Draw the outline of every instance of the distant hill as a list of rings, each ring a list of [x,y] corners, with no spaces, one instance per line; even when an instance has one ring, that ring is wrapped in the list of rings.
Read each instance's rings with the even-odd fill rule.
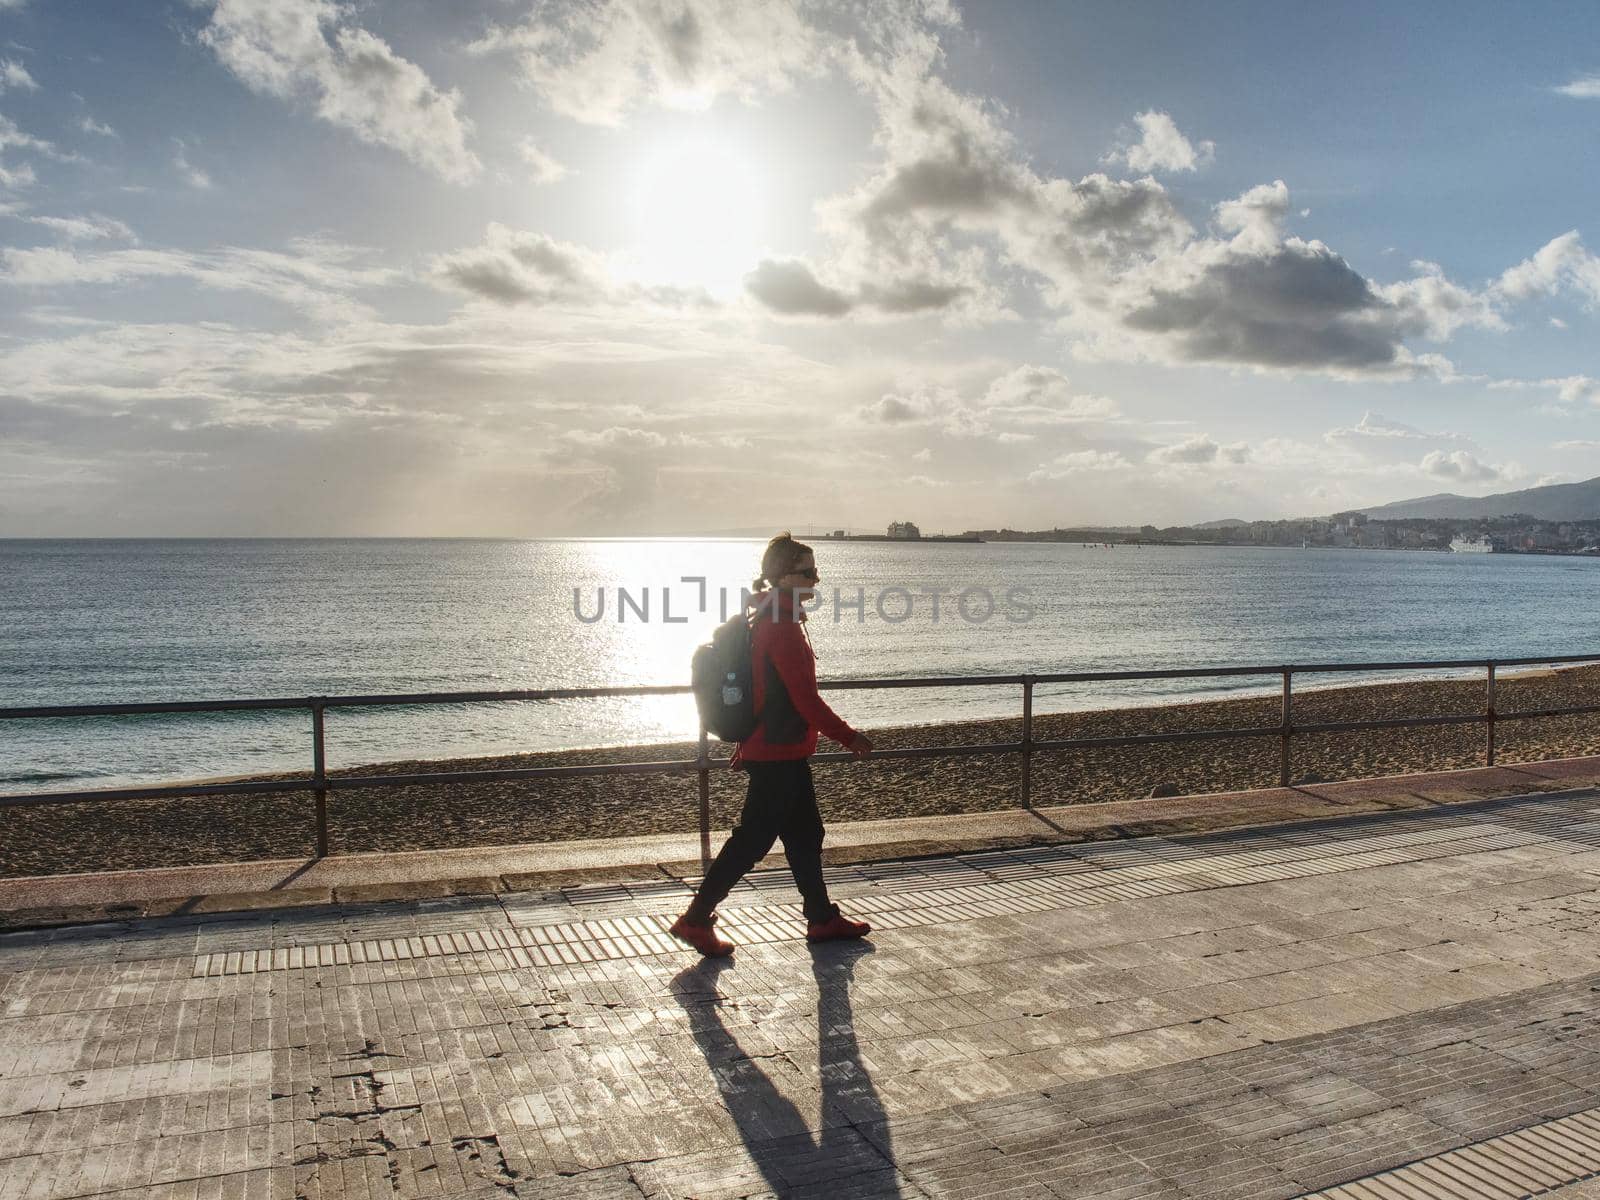
[[[1358,510],[1375,519],[1482,518],[1523,514],[1550,521],[1600,520],[1600,476],[1585,482],[1550,485],[1480,497],[1469,497],[1444,493]]]
[[[1210,521],[1193,526],[1199,529],[1227,529],[1243,527],[1249,524],[1246,520],[1234,518]]]

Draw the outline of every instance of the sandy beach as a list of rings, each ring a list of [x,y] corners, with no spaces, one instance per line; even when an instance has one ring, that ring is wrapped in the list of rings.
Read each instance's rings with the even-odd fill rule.
[[[696,777],[639,774],[335,792],[328,798],[334,853],[445,848],[694,830],[697,826]],[[5,813],[6,835],[0,842],[0,877],[305,856],[313,851],[313,797],[308,793],[36,806]],[[1279,740],[1260,737],[1130,747],[1040,752],[1033,757],[1032,794],[1035,805],[1089,803],[1147,796],[1157,787],[1188,795],[1277,785]],[[844,821],[996,810],[1019,803],[1020,755],[999,754],[816,764],[817,791],[827,820]],[[1485,729],[1477,723],[1433,728],[1295,736],[1292,780],[1312,782],[1472,767],[1483,763]],[[1281,701],[1273,696],[1035,716],[1034,737],[1041,740],[1268,726],[1279,722]],[[1481,678],[1390,683],[1296,691],[1293,719],[1298,724],[1483,712],[1484,684]],[[352,768],[335,774],[368,775],[434,770],[474,770],[693,757],[695,744],[686,742],[458,760],[421,759]],[[1600,753],[1600,714],[1502,723],[1496,734],[1500,763]],[[1501,675],[1496,704],[1501,713],[1600,703],[1600,667]],[[1021,717],[871,729],[879,748],[1002,742],[1020,739]],[[722,768],[712,770],[712,818],[717,829],[732,825],[743,799],[744,773]]]

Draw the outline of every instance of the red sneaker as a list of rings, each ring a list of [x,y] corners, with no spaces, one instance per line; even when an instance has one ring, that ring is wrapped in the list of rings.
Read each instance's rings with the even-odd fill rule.
[[[833,917],[823,922],[813,922],[808,924],[806,935],[807,940],[812,942],[862,937],[871,932],[871,926],[866,922],[851,920],[836,911]]]
[[[677,919],[669,929],[670,934],[691,946],[707,957],[724,957],[733,954],[736,945],[719,937],[713,928],[718,915],[714,913],[703,923],[692,922],[686,913]]]

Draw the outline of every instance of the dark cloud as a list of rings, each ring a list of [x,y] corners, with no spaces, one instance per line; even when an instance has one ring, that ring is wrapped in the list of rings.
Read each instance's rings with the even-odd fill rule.
[[[516,230],[491,222],[481,243],[434,259],[433,278],[450,287],[504,305],[564,303],[581,305],[638,303],[667,307],[705,307],[712,303],[704,291],[667,287],[646,287],[612,279],[605,258],[587,248],[557,241],[543,234]]]
[[[1190,225],[1179,215],[1165,187],[1151,179],[1117,180],[1096,172],[1075,182],[1055,180],[1040,187],[1036,212],[1058,222],[1057,235],[1077,241],[1086,240],[1117,256],[1137,250],[1145,250],[1186,237]]]
[[[702,73],[706,49],[703,27],[698,15],[692,8],[686,7],[669,16],[664,9],[656,8],[640,12],[645,24],[656,34],[672,74],[678,83],[692,86]]]
[[[1181,282],[1153,286],[1121,314],[1121,324],[1134,331],[1161,336],[1176,357],[1193,361],[1229,362],[1283,368],[1342,368],[1356,371],[1395,366],[1399,357],[1401,329],[1397,311],[1377,296],[1367,281],[1339,256],[1319,244],[1290,241],[1263,255],[1227,253]]]
[[[855,306],[853,300],[842,292],[821,283],[806,264],[797,260],[769,260],[762,261],[745,279],[745,287],[753,297],[772,311],[785,315],[804,315],[834,317],[845,315]]]
[[[747,292],[767,309],[784,316],[842,317],[863,307],[894,317],[948,310],[971,296],[975,289],[969,284],[914,277],[862,285],[854,294],[823,284],[803,260],[765,260],[744,279]]]
[[[929,408],[918,401],[894,394],[885,394],[874,404],[867,408],[866,414],[870,419],[889,424],[899,424],[924,420],[931,415]]]
[[[961,284],[943,284],[925,280],[906,280],[888,285],[864,285],[860,291],[861,300],[882,312],[898,315],[945,310],[972,293],[972,287]]]
[[[890,220],[913,213],[976,214],[990,212],[1004,204],[1021,201],[1027,193],[1011,164],[979,151],[970,139],[960,138],[937,155],[924,158],[897,167],[882,180],[862,212],[868,220]]]
[[[437,277],[455,287],[502,304],[541,303],[560,300],[583,302],[599,300],[607,290],[602,263],[591,252],[558,242],[545,235],[512,230],[492,223],[482,244],[439,257],[433,266]]]

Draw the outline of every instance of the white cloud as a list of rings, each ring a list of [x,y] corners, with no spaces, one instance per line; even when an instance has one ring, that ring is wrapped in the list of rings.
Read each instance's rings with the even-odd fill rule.
[[[32,185],[37,181],[33,166],[27,162],[9,166],[4,160],[7,151],[14,149],[26,151],[61,161],[72,161],[75,156],[60,153],[50,141],[35,137],[23,131],[9,118],[0,113],[0,188],[18,190]]]
[[[614,306],[635,294],[613,277],[599,304],[464,304],[444,323],[385,323],[360,304],[373,299],[367,282],[332,277],[362,269],[329,249],[287,252],[282,263],[247,262],[237,253],[120,248],[105,241],[0,261],[13,310],[36,288],[39,304],[72,303],[91,292],[149,312],[150,325],[32,325],[29,345],[9,348],[0,369],[0,422],[25,440],[37,470],[72,457],[92,462],[103,480],[82,492],[19,500],[9,463],[0,464],[0,528],[16,529],[26,513],[35,530],[74,528],[313,532],[638,531],[672,521],[725,526],[728,504],[750,505],[751,520],[765,520],[761,461],[827,462],[830,470],[890,497],[910,472],[949,477],[905,458],[923,444],[943,463],[942,429],[918,429],[902,451],[904,428],[881,430],[856,467],[839,467],[836,420],[882,385],[881,368],[840,367],[786,350],[734,311],[712,321]],[[191,300],[193,289],[253,289],[282,301],[298,283],[308,314],[314,303],[350,305],[343,320],[296,323],[293,338],[225,325],[258,305]],[[739,455],[691,454],[679,431],[702,429],[707,410],[750,447]],[[962,393],[975,401],[1002,370],[988,363],[963,377]],[[795,397],[804,396],[816,419],[794,426]],[[316,268],[331,273],[324,287],[291,273]],[[205,314],[205,325],[181,322],[189,309]],[[896,451],[873,466],[875,447]],[[355,481],[319,481],[345,470]],[[562,437],[576,425],[593,436]]]
[[[1600,258],[1585,249],[1578,230],[1572,230],[1550,241],[1531,257],[1504,272],[1492,289],[1499,295],[1514,300],[1540,295],[1553,295],[1568,289],[1578,292],[1592,305],[1600,304]]]
[[[801,0],[600,0],[571,8],[557,17],[540,8],[521,26],[494,27],[467,48],[475,54],[513,53],[523,75],[553,111],[589,124],[616,124],[633,107],[643,104],[702,111],[726,93],[748,101],[763,92],[788,90],[794,79],[815,73],[825,65],[824,39],[805,17]]]
[[[209,173],[189,161],[187,144],[181,139],[174,138],[175,148],[173,164],[180,177],[189,186],[197,190],[210,190],[214,185]]]
[[[883,394],[877,401],[864,407],[862,414],[869,421],[892,425],[915,423],[930,421],[960,406],[959,395],[952,389],[928,385],[924,385]]]
[[[1590,75],[1578,77],[1564,85],[1552,89],[1558,93],[1569,97],[1583,99],[1600,99],[1600,75]]]
[[[1000,126],[995,109],[932,78],[897,69],[869,82],[880,111],[876,141],[885,155],[881,167],[862,185],[819,206],[825,230],[835,239],[840,276],[868,280],[912,278],[930,284],[948,312],[967,320],[1002,319],[1010,315],[993,268],[995,248],[1020,269],[1047,275],[1066,303],[1085,271],[1121,261],[1138,246],[1149,246],[1167,236],[1175,216],[1160,185],[1151,180],[1120,182],[1098,174],[1077,183],[1041,180],[1019,158],[1012,136]]]
[[[1562,412],[1574,405],[1589,404],[1600,408],[1600,379],[1581,374],[1569,376],[1538,379],[1505,379],[1493,381],[1488,385],[1491,389],[1519,391],[1530,390],[1547,390],[1556,393],[1550,411]]]
[[[1353,431],[1334,431],[1329,436],[1347,432],[1357,433],[1368,437],[1412,439],[1449,438],[1457,436],[1453,434],[1426,433],[1417,428],[1368,410],[1362,416]]]
[[[1587,403],[1600,408],[1600,379],[1582,375],[1577,375],[1544,381],[1547,386],[1553,386],[1557,392],[1558,400],[1563,404]]]
[[[1559,450],[1593,450],[1600,449],[1600,440],[1588,439],[1562,440],[1553,444],[1553,448]]]
[[[1215,208],[1217,224],[1225,231],[1236,235],[1236,245],[1269,250],[1278,242],[1282,225],[1288,214],[1290,201],[1287,185],[1280,179],[1270,184],[1257,185],[1236,198],[1219,203]]]
[[[1194,144],[1180,132],[1170,115],[1164,112],[1152,110],[1136,114],[1135,121],[1140,134],[1137,142],[1122,145],[1105,156],[1103,162],[1123,162],[1133,171],[1191,172],[1208,165],[1214,160],[1214,143],[1208,140]]]
[[[1088,450],[1070,452],[1060,455],[1030,472],[1026,478],[1029,483],[1035,484],[1060,480],[1087,473],[1113,472],[1130,469],[1133,465],[1120,451]]]
[[[1407,378],[1451,375],[1452,365],[1438,354],[1419,354],[1405,344],[1412,338],[1444,339],[1464,325],[1500,328],[1491,299],[1452,284],[1435,268],[1423,267],[1418,278],[1379,288],[1322,242],[1284,236],[1281,225],[1290,210],[1288,187],[1277,180],[1217,206],[1217,222],[1231,238],[1199,237],[1163,187],[1153,179],[1114,180],[1100,173],[1075,181],[1040,177],[1025,163],[994,109],[932,77],[896,71],[874,81],[883,164],[866,183],[818,207],[838,249],[838,275],[871,277],[887,263],[948,269],[955,247],[988,244],[1019,277],[1043,278],[1043,295],[1082,356],[1212,363],[1347,377]]]
[[[861,408],[860,417],[870,424],[925,426],[952,438],[985,439],[996,435],[987,414],[967,404],[956,389],[938,384],[918,383],[881,395],[878,400]]]
[[[88,285],[102,287],[155,279],[181,279],[203,288],[265,295],[323,322],[345,322],[367,315],[368,309],[354,298],[359,291],[396,282],[399,273],[387,269],[363,267],[350,262],[357,252],[345,246],[312,240],[298,240],[285,252],[233,247],[197,252],[149,248],[132,248],[86,252],[71,248],[0,249],[0,285],[41,290]]]
[[[532,137],[526,137],[519,142],[518,151],[520,156],[530,169],[530,175],[534,182],[540,184],[551,184],[563,179],[570,173],[568,168],[540,148]]]
[[[1045,366],[1023,365],[994,379],[986,393],[986,402],[990,405],[1025,405],[1058,404],[1071,401],[1069,378],[1054,368]]]
[[[1458,432],[1425,430],[1368,410],[1353,427],[1341,427],[1328,430],[1323,436],[1324,443],[1347,457],[1345,461],[1352,468],[1370,466],[1414,470],[1419,454],[1447,456],[1457,452],[1472,454],[1480,449],[1471,438]]]
[[[538,310],[482,305],[463,307],[443,323],[311,322],[292,334],[237,328],[220,320],[56,327],[0,356],[0,421],[33,470],[47,474],[67,460],[90,462],[99,478],[91,488],[52,483],[47,495],[20,496],[10,462],[0,463],[0,528],[22,532],[156,528],[188,532],[475,533],[540,529],[556,533],[668,533],[691,521],[722,528],[731,504],[755,521],[782,520],[781,498],[770,492],[770,464],[793,462],[850,471],[851,452],[827,421],[795,426],[793,397],[804,394],[826,414],[860,394],[837,369],[704,321],[640,321],[638,312]],[[719,412],[716,437],[691,439],[709,409]],[[324,246],[312,261],[335,264],[335,248]],[[695,448],[706,443],[741,453],[706,455]],[[874,482],[887,494],[898,478]]]
[[[49,141],[35,137],[23,131],[12,120],[0,114],[0,150],[15,148],[37,151],[50,157],[63,158],[68,156],[60,155]]]
[[[1098,173],[1075,180],[1040,175],[1028,164],[995,105],[951,87],[935,73],[944,58],[938,35],[957,19],[944,5],[890,4],[823,13],[791,0],[736,5],[730,0],[684,0],[667,16],[657,0],[601,0],[570,15],[490,31],[473,49],[517,53],[527,77],[555,109],[584,120],[614,122],[639,103],[693,104],[725,94],[746,97],[786,89],[800,76],[838,68],[877,106],[879,163],[863,183],[817,205],[831,253],[812,259],[770,258],[746,278],[751,299],[780,316],[814,319],[925,314],[967,323],[1014,318],[1008,290],[1035,281],[1080,356],[1203,363],[1351,378],[1451,378],[1455,369],[1441,354],[1412,349],[1412,340],[1446,341],[1463,327],[1501,329],[1501,291],[1477,292],[1453,283],[1434,265],[1418,264],[1416,278],[1383,285],[1368,279],[1323,242],[1284,235],[1290,193],[1282,180],[1258,186],[1216,207],[1221,237],[1200,235],[1154,178],[1120,180]],[[1208,159],[1211,147],[1189,141],[1164,112],[1146,111],[1136,118],[1141,137],[1116,155],[1139,169],[1195,170]]]
[[[477,176],[482,165],[467,144],[473,125],[460,111],[460,92],[438,88],[418,65],[397,55],[386,42],[360,27],[339,24],[349,13],[331,0],[218,0],[211,20],[199,38],[250,89],[287,101],[308,100],[322,120],[349,130],[365,142],[394,149],[448,181],[464,184]]]
[[[1051,367],[1024,365],[996,378],[986,391],[982,404],[992,418],[1001,418],[1022,424],[1045,424],[1112,420],[1120,416],[1116,403],[1107,397],[1072,393],[1067,376]]]
[[[599,447],[610,449],[656,449],[668,444],[668,439],[657,432],[628,427],[612,426],[596,431],[574,429],[566,431],[563,435],[564,439],[578,445],[592,448]]]
[[[1015,140],[998,122],[998,112],[977,99],[954,91],[937,79],[902,80],[891,76],[881,85],[878,142],[885,154],[885,166],[853,197],[849,205],[864,224],[883,226],[921,216],[956,218],[963,215],[984,216],[1030,199],[1036,180],[1016,156]]]
[[[1398,440],[1429,440],[1440,437],[1454,437],[1455,435],[1428,434],[1415,427],[1388,418],[1369,409],[1362,415],[1355,427],[1334,429],[1324,435],[1327,441],[1333,442],[1375,439],[1381,442]]]
[[[133,241],[137,240],[132,230],[123,221],[96,214],[89,216],[68,217],[38,216],[24,218],[31,223],[44,227],[64,240],[71,242],[107,239]]]
[[[1248,461],[1252,454],[1248,443],[1219,444],[1207,434],[1194,434],[1179,442],[1156,448],[1147,455],[1148,462],[1164,465],[1199,465],[1219,463],[1239,464]]]
[[[924,379],[911,379],[860,408],[857,415],[869,425],[920,425],[952,437],[987,440],[1004,445],[1037,440],[1041,434],[1073,434],[1091,423],[1118,421],[1118,407],[1107,397],[1072,393],[1066,377],[1051,367],[1024,365],[995,376],[969,401],[961,388]]]
[[[203,254],[126,246],[71,206],[30,231],[64,240],[43,252],[0,257],[9,301],[40,292],[0,366],[0,411],[12,428],[62,432],[66,454],[131,432],[129,453],[200,456],[224,489],[292,459],[238,439],[226,451],[196,449],[246,431],[350,431],[338,445],[366,485],[383,482],[367,462],[358,431],[392,479],[385,501],[415,519],[417,499],[465,512],[475,495],[548,530],[547,515],[577,496],[593,512],[680,515],[679,498],[760,503],[759,470],[744,488],[713,489],[724,459],[828,463],[818,486],[843,487],[864,512],[909,480],[993,479],[986,492],[930,491],[920,520],[979,523],[1143,513],[1170,521],[1293,505],[1310,478],[1355,493],[1383,479],[1409,495],[1430,452],[1444,471],[1513,456],[1427,432],[1437,420],[1390,407],[1418,426],[1368,415],[1346,437],[1296,449],[1266,440],[1226,444],[1197,410],[1229,386],[1209,371],[1183,400],[1153,400],[1164,415],[1202,417],[1144,426],[1123,415],[1109,396],[1133,371],[1056,366],[1077,352],[1370,379],[1427,374],[1418,339],[1444,340],[1509,316],[1512,291],[1453,284],[1436,266],[1367,275],[1304,230],[1271,173],[1244,180],[1209,214],[1201,197],[1120,171],[1057,178],[1017,146],[1006,112],[944,83],[930,24],[902,4],[793,6],[805,21],[827,26],[805,63],[766,78],[711,51],[657,69],[655,55],[695,45],[693,37],[660,36],[611,78],[621,90],[586,111],[619,119],[649,104],[697,104],[715,94],[718,112],[823,69],[848,79],[879,119],[867,167],[819,210],[820,245],[781,239],[779,254],[805,249],[805,259],[756,256],[746,303],[690,320],[593,249],[501,225],[463,238],[446,233],[445,252],[396,278],[440,284],[472,299],[439,325],[417,319],[443,302],[437,294],[396,308],[418,324],[385,323],[366,304],[384,283],[331,254],[283,253],[270,262],[226,246]],[[238,313],[255,316],[261,305],[188,301],[194,288],[241,290],[293,305],[318,320],[281,340],[247,330],[69,325],[53,306],[98,288],[93,312],[149,302],[161,319],[193,309],[219,325]],[[545,63],[557,74],[600,44],[583,41],[592,15],[674,11],[644,4],[581,3],[501,9],[536,14],[552,27]],[[862,323],[917,314],[945,321],[993,318],[1011,308],[1029,315],[1014,337],[946,336],[919,324],[863,330]],[[362,21],[390,35],[372,6],[298,6],[334,12],[313,30],[337,66],[340,27]],[[689,453],[708,410],[751,450],[735,457]],[[1247,411],[1290,400],[1310,412],[1323,390],[1273,397],[1261,380],[1235,380]],[[525,182],[554,175],[542,142],[500,166]],[[298,467],[261,492],[264,507],[300,503],[296,483],[316,479]],[[309,117],[321,94],[300,74],[257,88],[301,101]],[[1198,498],[1240,479],[1254,505],[1209,512]],[[810,321],[838,321],[839,336],[749,318],[757,306]],[[221,165],[231,147],[211,139],[186,151],[226,184]],[[1020,478],[1063,480],[1008,513]],[[578,108],[604,77],[550,84]],[[303,62],[289,43],[262,49],[262,69]],[[428,52],[393,34],[394,43],[445,84]],[[873,22],[878,32],[840,44],[841,28]],[[703,16],[721,8],[679,3],[676,11]],[[190,510],[196,476],[169,471],[187,485]],[[793,423],[802,396],[811,419]]]
[[[36,181],[36,175],[31,165],[25,163],[14,166],[8,166],[0,160],[0,188],[11,190],[20,190],[33,185]]]
[[[1433,451],[1424,456],[1419,466],[1423,473],[1434,478],[1469,483],[1500,481],[1511,477],[1514,472],[1502,467],[1482,461],[1468,451],[1457,450],[1451,452]]]
[[[79,122],[79,127],[83,132],[94,135],[116,138],[120,136],[114,128],[96,120],[92,116],[84,115]]]
[[[12,60],[0,60],[0,92],[7,88],[36,91],[39,86],[23,65]]]
[[[858,61],[853,73],[878,106],[879,125],[874,140],[883,153],[883,162],[863,184],[817,205],[821,226],[834,245],[833,259],[821,271],[803,263],[805,272],[851,303],[847,309],[825,301],[813,314],[839,316],[864,307],[886,316],[930,314],[970,323],[1011,318],[996,271],[992,237],[1002,223],[1033,205],[1037,178],[1016,158],[1014,143],[991,108],[920,74],[920,63],[913,59],[882,67]]]

